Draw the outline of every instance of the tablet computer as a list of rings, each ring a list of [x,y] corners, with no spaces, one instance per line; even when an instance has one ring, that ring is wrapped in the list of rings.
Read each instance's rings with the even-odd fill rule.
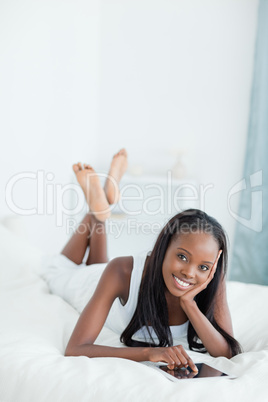
[[[196,365],[198,369],[198,372],[194,372],[190,367],[171,370],[166,366],[168,365],[161,365],[157,367],[171,380],[176,381],[176,379],[190,379],[215,377],[220,378],[235,378],[235,377],[219,370],[212,367],[204,363],[197,363]]]

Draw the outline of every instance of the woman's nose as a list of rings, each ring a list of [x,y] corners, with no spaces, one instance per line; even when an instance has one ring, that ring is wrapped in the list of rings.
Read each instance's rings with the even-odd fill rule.
[[[189,264],[189,266],[188,264],[186,268],[185,266],[181,272],[182,272],[182,273],[185,277],[185,278],[189,279],[194,278],[195,272],[195,268],[194,266]]]

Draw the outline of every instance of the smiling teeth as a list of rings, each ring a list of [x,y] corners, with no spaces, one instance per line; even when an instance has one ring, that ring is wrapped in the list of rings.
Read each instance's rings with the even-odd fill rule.
[[[174,277],[175,279],[178,284],[186,288],[186,287],[190,286],[190,284],[182,281],[175,276]]]

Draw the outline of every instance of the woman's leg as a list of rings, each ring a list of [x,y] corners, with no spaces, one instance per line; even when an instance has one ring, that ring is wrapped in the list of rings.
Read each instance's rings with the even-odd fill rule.
[[[104,187],[105,194],[109,204],[113,204],[119,201],[120,198],[119,183],[122,177],[126,171],[128,166],[127,155],[127,151],[123,148],[116,154],[113,157]]]
[[[91,212],[87,214],[79,225],[72,237],[64,248],[61,253],[78,265],[81,264],[85,256],[88,246],[90,247],[89,255],[86,264],[89,265],[95,263],[107,262],[107,249],[106,240],[105,221],[110,215],[110,209],[103,189],[101,186],[99,178],[93,169],[90,165],[84,165],[84,169],[80,163],[73,165],[73,169],[76,175],[78,181],[85,195],[85,198],[91,210]]]
[[[73,165],[73,169],[76,175],[78,182],[83,190],[87,202],[92,212],[87,214],[79,225],[74,234],[62,251],[62,254],[77,264],[81,264],[85,256],[88,246],[90,248],[88,257],[86,263],[88,265],[96,263],[103,263],[107,262],[107,246],[105,225],[105,221],[110,215],[110,210],[109,205],[117,201],[120,198],[119,185],[120,180],[127,168],[127,153],[125,149],[121,149],[113,158],[111,164],[109,172],[104,189],[102,189],[99,179],[93,168],[89,165],[84,164],[84,169],[81,163]]]
[[[86,263],[88,265],[99,263],[104,263],[108,262],[107,249],[107,241],[105,223],[97,220],[94,215],[91,215],[89,242],[89,254]]]
[[[106,238],[105,223],[99,221],[95,218],[93,214],[88,213],[81,222],[73,235],[64,248],[61,253],[76,264],[81,264],[83,260],[88,247],[90,247],[90,251],[86,263],[88,265],[96,263],[104,263],[108,261],[107,254],[107,243]]]
[[[82,263],[88,247],[90,247],[90,251],[86,263],[88,265],[95,263],[100,263],[107,262],[107,247],[105,227],[105,223],[99,221],[95,218],[93,214],[88,213],[81,222],[73,235],[64,248],[61,253],[69,259],[78,265]]]

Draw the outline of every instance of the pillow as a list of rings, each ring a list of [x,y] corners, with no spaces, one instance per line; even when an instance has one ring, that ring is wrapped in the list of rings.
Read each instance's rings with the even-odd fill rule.
[[[41,264],[42,251],[31,245],[21,236],[11,231],[7,226],[13,227],[14,230],[20,226],[20,232],[24,231],[23,230],[21,223],[19,223],[20,218],[16,218],[17,224],[13,216],[9,219],[6,218],[0,222],[0,286],[4,286],[4,284],[12,280],[23,277],[28,274],[33,273],[36,268]]]
[[[258,351],[264,349],[268,349],[268,312],[266,307],[268,303],[268,286],[263,286],[254,284],[250,284],[238,282],[227,282],[227,296],[231,314],[235,338],[241,343],[244,352],[253,351]]]

